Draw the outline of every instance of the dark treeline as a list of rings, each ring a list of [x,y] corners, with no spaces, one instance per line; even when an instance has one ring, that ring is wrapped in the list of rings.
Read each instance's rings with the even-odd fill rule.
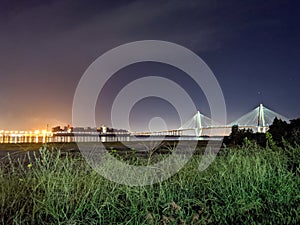
[[[283,147],[285,142],[287,142],[291,144],[292,145],[299,145],[300,143],[300,118],[292,120],[288,123],[279,119],[275,118],[272,125],[270,127],[269,131],[268,131],[271,135],[277,146]]]
[[[263,147],[266,147],[267,143],[271,141],[272,143],[279,147],[284,147],[284,145],[289,144],[292,146],[300,145],[300,118],[292,120],[288,123],[277,118],[275,118],[267,133],[254,133],[252,129],[240,129],[236,124],[232,128],[231,133],[224,141],[225,144],[231,146],[240,146],[249,142],[254,142]]]

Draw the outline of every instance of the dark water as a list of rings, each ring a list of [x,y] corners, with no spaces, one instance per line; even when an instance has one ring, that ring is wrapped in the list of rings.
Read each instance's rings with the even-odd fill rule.
[[[187,140],[191,140],[195,141],[204,140],[220,140],[223,138],[221,137],[204,137],[184,136],[179,137],[175,136],[174,137],[168,136],[169,137],[159,136],[141,137],[129,136],[123,137],[125,136],[121,136],[119,137],[57,137],[52,141],[55,142],[95,142],[99,141],[104,142],[115,142],[122,141],[126,142],[147,141],[168,141]]]
[[[56,142],[60,143],[61,142],[65,142],[69,143],[74,142],[115,142],[122,141],[126,142],[147,141],[161,141],[165,140],[166,141],[189,140],[197,141],[202,140],[221,140],[221,137],[206,137],[184,136],[147,136],[142,137],[130,136],[104,136],[100,137],[96,136],[64,136],[42,137],[29,137],[25,138],[23,137],[19,137],[15,136],[17,137],[1,138],[0,139],[0,143],[37,143]]]

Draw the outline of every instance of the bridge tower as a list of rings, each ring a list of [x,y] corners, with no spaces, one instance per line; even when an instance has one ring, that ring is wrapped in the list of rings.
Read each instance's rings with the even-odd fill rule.
[[[196,121],[195,132],[197,137],[200,137],[202,133],[202,128],[201,115],[199,111],[198,110],[195,116],[195,123]]]
[[[258,114],[257,127],[257,131],[261,133],[266,133],[267,129],[266,124],[265,126],[265,121],[264,108],[263,104],[261,104],[259,105]]]

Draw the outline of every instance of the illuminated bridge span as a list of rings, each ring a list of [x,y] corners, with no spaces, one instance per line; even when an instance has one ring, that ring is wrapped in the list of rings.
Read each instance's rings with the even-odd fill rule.
[[[226,125],[223,125],[203,115],[198,111],[194,116],[178,129],[174,130],[168,130],[153,132],[134,132],[131,134],[138,135],[171,135],[169,136],[178,135],[178,136],[185,135],[191,135],[195,136],[208,135],[228,135],[231,131],[231,126],[237,125],[241,129],[251,129],[255,132],[266,133],[273,121],[276,117],[284,121],[289,122],[289,119],[263,106],[261,103],[259,106],[243,116],[236,120]]]

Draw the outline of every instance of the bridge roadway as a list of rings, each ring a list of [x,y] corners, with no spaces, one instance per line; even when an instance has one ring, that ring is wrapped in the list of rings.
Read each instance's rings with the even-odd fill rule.
[[[162,136],[166,135],[173,136],[182,136],[184,131],[196,131],[194,130],[198,128],[187,128],[185,129],[180,129],[166,130],[151,132],[129,132],[133,135],[138,136],[147,136],[145,135],[151,136],[149,135]],[[262,126],[264,127],[258,126],[238,126],[240,130],[241,129],[253,129],[254,131],[259,129],[267,131],[270,128],[267,126]],[[221,129],[231,129],[232,127],[231,125],[227,125],[225,126],[220,126],[202,127],[198,129],[202,130]]]
[[[184,129],[173,129],[169,130],[153,131],[149,131],[135,132],[131,131],[124,133],[125,132],[111,133],[87,132],[70,132],[72,133],[67,132],[63,132],[53,133],[53,136],[59,137],[59,136],[63,137],[72,136],[99,136],[103,137],[118,136],[175,136],[173,137],[180,136],[184,136],[184,132],[189,131],[196,131],[194,130],[198,128],[188,128]],[[230,129],[233,127],[230,125],[224,125],[226,126],[219,125],[221,126],[218,126],[202,127],[198,129],[202,130],[223,129]],[[260,127],[262,126],[239,126],[240,129],[253,129],[254,131],[259,129],[264,130],[268,130],[269,126]]]

